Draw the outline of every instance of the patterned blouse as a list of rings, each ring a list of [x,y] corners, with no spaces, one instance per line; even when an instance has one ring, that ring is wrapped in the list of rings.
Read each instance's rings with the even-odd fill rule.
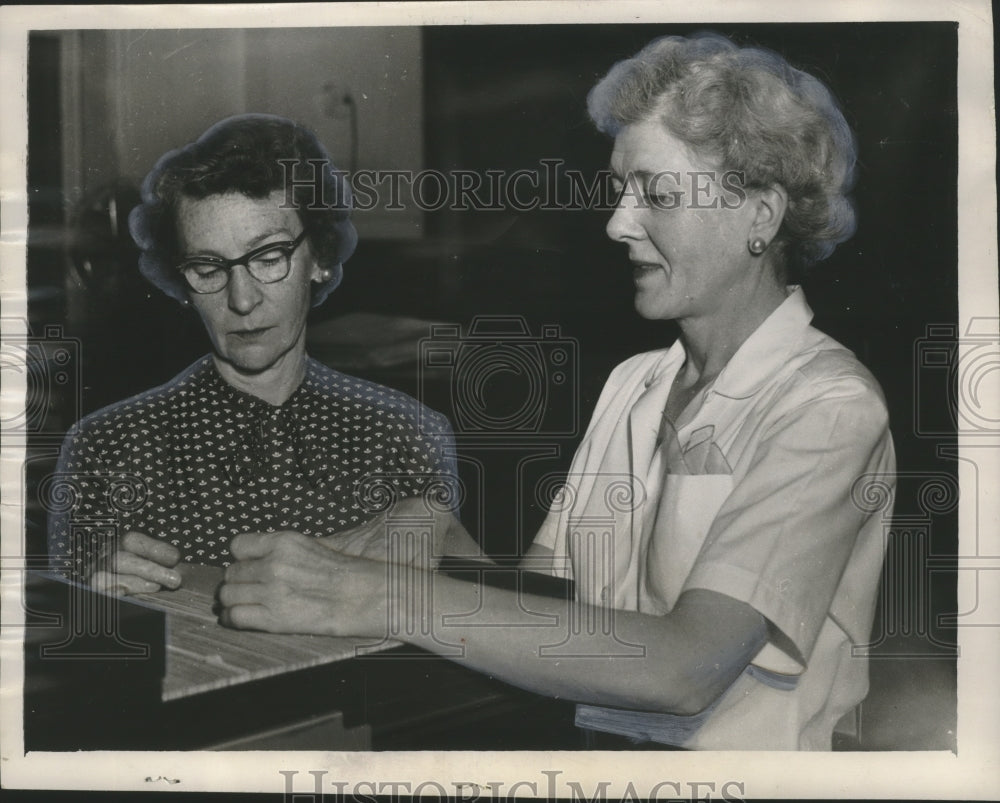
[[[231,387],[218,373],[206,355],[168,383],[100,411],[79,422],[64,443],[57,472],[41,490],[50,511],[49,552],[54,569],[79,578],[90,576],[98,553],[110,554],[108,542],[133,530],[173,543],[187,562],[224,566],[230,564],[229,539],[238,533],[289,530],[320,537],[361,524],[386,507],[391,498],[430,492],[445,506],[455,507],[457,487],[453,441],[448,421],[404,393],[334,371],[309,358],[303,382],[280,407]]]

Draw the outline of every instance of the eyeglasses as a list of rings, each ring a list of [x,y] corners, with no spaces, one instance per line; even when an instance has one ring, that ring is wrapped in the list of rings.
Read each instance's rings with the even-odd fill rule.
[[[244,265],[251,276],[257,281],[264,284],[276,283],[286,278],[290,271],[292,255],[307,235],[304,229],[295,240],[270,243],[254,249],[242,256],[231,260],[209,256],[197,256],[189,258],[177,266],[177,270],[183,275],[190,289],[197,294],[209,294],[221,291],[228,285],[232,269],[238,265]]]

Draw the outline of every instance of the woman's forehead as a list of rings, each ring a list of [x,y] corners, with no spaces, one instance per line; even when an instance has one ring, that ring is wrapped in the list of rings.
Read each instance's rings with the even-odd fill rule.
[[[248,218],[287,218],[294,219],[298,215],[293,202],[287,203],[285,193],[281,190],[274,190],[269,195],[261,197],[251,197],[238,192],[208,195],[202,198],[196,198],[184,195],[180,196],[177,207],[179,217],[215,216],[225,218],[243,217]]]
[[[220,247],[249,244],[251,248],[255,241],[271,233],[278,234],[296,235],[301,228],[297,211],[292,205],[286,203],[283,191],[277,190],[262,198],[252,198],[239,193],[212,195],[202,198],[180,197],[177,207],[177,227],[182,247],[188,249],[200,247]]]
[[[705,160],[701,159],[685,142],[670,132],[657,120],[645,120],[624,126],[615,138],[611,159],[611,170],[618,175],[671,172],[700,171],[710,167]]]

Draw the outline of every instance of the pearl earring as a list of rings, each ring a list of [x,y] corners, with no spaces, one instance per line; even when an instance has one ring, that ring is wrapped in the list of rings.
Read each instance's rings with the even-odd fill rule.
[[[748,247],[750,252],[755,255],[760,255],[767,249],[767,243],[762,237],[757,237],[749,242]]]

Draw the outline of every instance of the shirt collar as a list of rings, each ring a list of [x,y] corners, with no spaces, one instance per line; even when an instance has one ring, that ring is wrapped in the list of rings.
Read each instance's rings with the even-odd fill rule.
[[[785,299],[743,343],[706,392],[713,392],[734,399],[751,397],[785,363],[812,319],[813,313],[800,286],[789,285]],[[687,356],[679,336],[652,369],[644,382],[647,388],[673,378]]]
[[[813,313],[800,286],[792,285],[787,288],[788,296],[743,343],[715,380],[711,390],[723,396],[736,399],[750,397],[776,373],[788,360],[812,320]]]
[[[648,388],[668,380],[672,381],[677,371],[684,362],[686,355],[681,339],[678,337],[655,364],[645,380],[645,386]]]

